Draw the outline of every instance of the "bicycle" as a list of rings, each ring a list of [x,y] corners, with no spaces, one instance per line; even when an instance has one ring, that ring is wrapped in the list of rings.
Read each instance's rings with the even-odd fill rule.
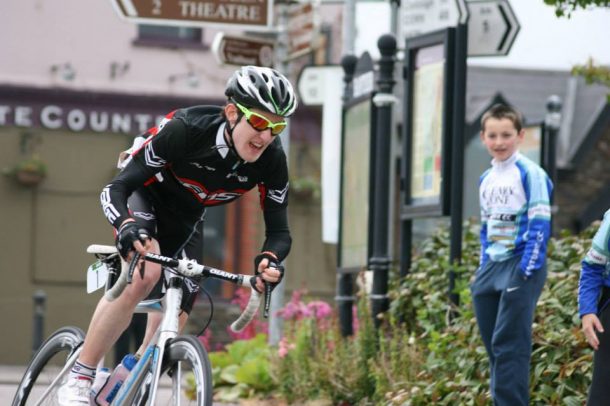
[[[137,305],[136,312],[163,312],[163,319],[153,338],[112,401],[112,406],[139,405],[155,405],[162,377],[171,384],[171,395],[168,400],[170,405],[186,405],[207,406],[212,405],[212,386],[211,367],[206,350],[198,339],[191,335],[178,335],[178,325],[183,279],[201,276],[225,280],[241,286],[251,286],[251,295],[248,303],[241,315],[230,325],[233,331],[239,332],[252,320],[260,304],[261,296],[253,287],[254,277],[249,275],[233,274],[214,268],[201,265],[192,260],[176,259],[149,253],[142,259],[160,264],[171,273],[164,298],[157,300],[146,300]],[[68,326],[59,329],[44,342],[33,357],[18,387],[12,406],[47,405],[57,405],[57,390],[66,381],[69,372],[80,353],[85,335],[79,327]],[[121,260],[114,246],[90,245],[86,251],[95,255],[99,259],[94,265],[101,269],[106,268],[108,275],[105,282],[101,279],[98,284],[105,286],[107,300],[115,300],[131,280],[136,264],[140,258],[137,253],[129,264]],[[268,310],[270,290],[266,289],[265,305]]]

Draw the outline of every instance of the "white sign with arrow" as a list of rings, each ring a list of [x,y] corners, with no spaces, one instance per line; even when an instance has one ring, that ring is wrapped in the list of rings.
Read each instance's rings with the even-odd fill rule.
[[[468,21],[468,11],[465,0],[403,0],[400,7],[399,28],[399,38],[403,39],[412,37],[445,28],[464,24]]]
[[[507,55],[520,29],[520,26],[508,0],[483,0],[481,1],[471,1],[467,2],[470,18],[468,25],[468,56],[496,56]]]

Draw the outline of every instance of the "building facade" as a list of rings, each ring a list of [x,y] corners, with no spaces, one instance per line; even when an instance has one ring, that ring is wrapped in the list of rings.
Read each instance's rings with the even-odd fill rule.
[[[5,175],[0,177],[0,222],[3,230],[0,248],[0,273],[4,280],[0,287],[0,322],[7,327],[0,340],[0,363],[26,364],[33,346],[34,295],[43,292],[45,297],[44,337],[62,325],[76,325],[85,330],[100,293],[86,294],[85,289],[86,269],[96,259],[84,252],[90,243],[113,244],[113,233],[100,208],[99,195],[102,188],[115,174],[118,154],[130,146],[134,136],[151,127],[165,114],[177,108],[198,104],[224,104],[224,85],[236,66],[219,66],[209,46],[218,29],[183,28],[137,25],[120,19],[109,2],[96,2],[28,0],[3,4],[0,16],[0,36],[5,39],[0,66],[0,167]],[[240,272],[252,272],[252,260],[264,239],[255,190],[234,204],[209,210],[204,230],[204,255],[206,264]],[[306,271],[314,269],[311,258],[321,258],[325,249],[319,239],[307,244],[295,237],[292,256],[287,265],[295,278],[289,278],[288,292],[305,284],[314,292],[333,294],[334,275],[314,279],[307,285]],[[319,149],[319,111],[305,109],[291,121],[293,132],[298,134],[292,151],[298,155],[303,140],[311,145],[314,156],[309,165],[316,162],[315,155]],[[292,234],[319,234],[319,210],[297,202],[292,208]],[[25,180],[18,174],[20,165],[39,160],[47,167],[44,179]],[[218,303],[228,306],[233,293],[232,286],[212,283],[206,286]],[[299,165],[296,159],[290,159],[292,166]],[[227,325],[217,324],[223,331]]]

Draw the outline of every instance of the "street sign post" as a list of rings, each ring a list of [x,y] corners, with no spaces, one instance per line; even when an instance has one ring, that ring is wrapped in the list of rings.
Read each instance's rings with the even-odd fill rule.
[[[449,27],[457,26],[459,24],[466,24],[468,20],[468,11],[465,0],[429,0],[425,1],[417,0],[405,0],[401,3],[399,17],[399,38],[403,39],[412,37]]]
[[[288,22],[287,26],[288,34],[288,43],[287,56],[289,60],[293,59],[312,51],[314,39],[316,34],[315,13],[314,5],[310,2],[300,3],[290,4],[288,11]]]
[[[508,0],[485,0],[481,1],[471,1],[466,4],[470,14],[470,19],[468,25],[468,56],[494,56],[507,55],[520,29],[520,26]]]
[[[218,32],[215,37],[212,44],[212,50],[219,64],[242,65],[252,65],[272,67],[274,63],[274,41],[250,37],[237,36],[227,35],[222,32]]]
[[[237,26],[242,29],[268,31],[272,28],[273,14],[273,0],[207,0],[203,1],[171,0],[110,0],[117,13],[123,18],[139,24],[171,25],[178,26]]]

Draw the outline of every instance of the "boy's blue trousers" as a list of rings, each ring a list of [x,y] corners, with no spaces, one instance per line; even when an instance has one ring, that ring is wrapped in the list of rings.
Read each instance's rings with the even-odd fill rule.
[[[520,268],[521,255],[500,262],[494,262],[490,260],[476,271],[474,281],[471,287],[475,313],[480,332],[489,357],[490,365],[490,387],[494,405],[499,406],[527,406],[529,402],[529,367],[532,348],[532,324],[536,304],[546,280],[546,264],[540,269],[536,270],[530,278],[524,281]]]

